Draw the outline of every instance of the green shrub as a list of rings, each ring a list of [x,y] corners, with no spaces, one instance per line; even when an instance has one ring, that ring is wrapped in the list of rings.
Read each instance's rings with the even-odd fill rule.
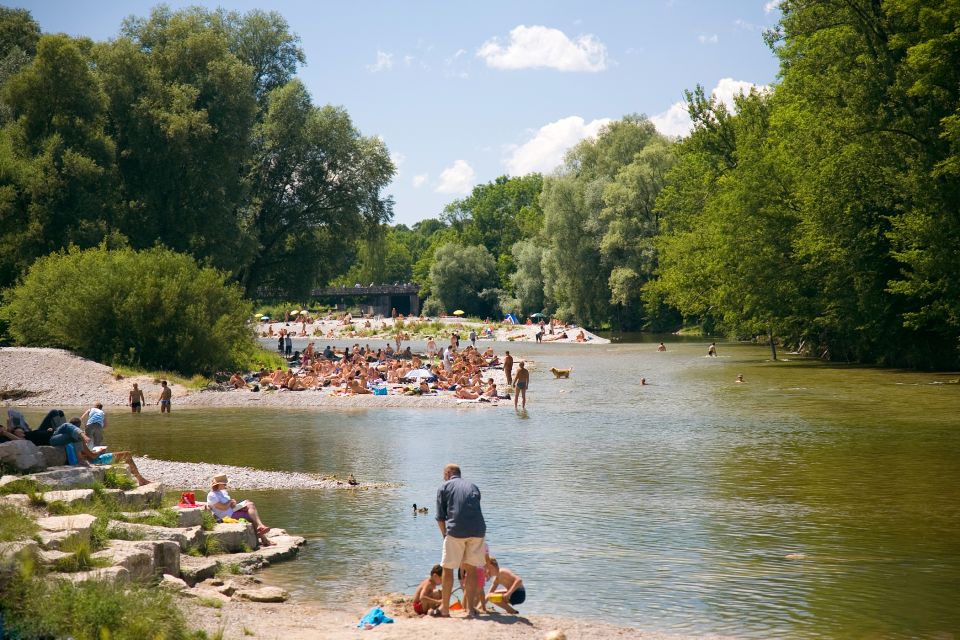
[[[76,584],[65,580],[61,581],[48,580],[26,572],[22,572],[3,585],[0,603],[8,637],[21,638],[61,638],[72,637],[78,640],[141,640],[145,639],[184,640],[191,638],[204,638],[205,634],[188,632],[183,615],[174,597],[164,590],[135,585],[116,586],[105,582],[89,581]]]
[[[40,529],[31,516],[15,506],[7,504],[0,504],[0,542],[6,542],[30,538]]]
[[[137,482],[127,474],[125,468],[119,469],[113,466],[107,466],[104,471],[103,485],[108,488],[127,490],[135,488],[138,486]]]
[[[65,573],[88,571],[92,569],[110,566],[110,561],[105,558],[92,558],[92,552],[91,543],[85,540],[73,540],[62,545],[60,550],[72,555],[59,558],[53,562],[53,569],[58,572]]]
[[[31,478],[21,478],[0,486],[0,495],[21,494],[39,493],[47,489],[41,485],[35,480]]]
[[[202,531],[209,531],[213,530],[217,523],[215,516],[208,510],[204,510],[201,512],[202,522]]]
[[[8,292],[2,316],[9,322],[9,334],[18,344],[65,348],[100,362],[116,362],[154,369],[170,368],[188,374],[229,369],[238,361],[245,361],[260,350],[247,323],[252,317],[252,308],[236,286],[226,284],[226,275],[211,268],[199,268],[192,258],[160,247],[139,252],[129,249],[108,250],[104,246],[83,251],[75,248],[36,260],[20,284]],[[49,311],[50,303],[83,304],[83,313],[73,315],[68,323]]]

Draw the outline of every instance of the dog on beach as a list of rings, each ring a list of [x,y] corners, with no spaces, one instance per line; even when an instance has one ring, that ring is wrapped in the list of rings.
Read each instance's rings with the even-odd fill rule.
[[[573,368],[559,369],[552,367],[550,369],[556,379],[565,378],[569,379]]]

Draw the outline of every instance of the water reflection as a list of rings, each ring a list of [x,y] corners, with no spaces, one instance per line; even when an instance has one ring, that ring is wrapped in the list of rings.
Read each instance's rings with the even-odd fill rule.
[[[704,358],[705,342],[669,343],[667,353],[657,353],[653,344],[509,346],[536,361],[525,419],[508,410],[174,410],[173,416],[111,414],[110,439],[117,445],[157,457],[356,476],[361,479],[404,483],[400,488],[372,491],[242,492],[257,500],[267,521],[311,538],[301,559],[269,572],[301,597],[331,602],[365,603],[371,592],[412,588],[439,558],[440,537],[431,512],[442,465],[455,460],[482,490],[492,552],[523,577],[530,595],[523,612],[584,615],[656,629],[762,637],[926,636],[960,631],[960,612],[955,604],[960,578],[960,433],[955,429],[960,402],[960,385],[931,385],[945,376],[826,366],[817,362],[768,362],[765,348],[720,344],[720,358]],[[571,380],[553,380],[546,369],[575,367]],[[430,506],[431,515],[413,515],[413,502]],[[743,374],[747,384],[733,384],[737,374]]]

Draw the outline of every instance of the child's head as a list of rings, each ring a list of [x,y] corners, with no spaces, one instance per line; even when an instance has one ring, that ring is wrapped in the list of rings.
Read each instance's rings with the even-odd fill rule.
[[[435,576],[442,577],[443,570],[441,564],[435,564],[432,568],[430,574],[431,577]]]
[[[497,574],[499,571],[499,567],[498,562],[496,558],[492,556],[487,558],[486,568],[487,572],[491,574]]]

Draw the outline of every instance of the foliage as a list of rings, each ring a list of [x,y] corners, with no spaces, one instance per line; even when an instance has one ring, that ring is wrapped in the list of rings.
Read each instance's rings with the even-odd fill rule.
[[[448,313],[459,309],[472,316],[484,316],[493,313],[496,302],[495,293],[492,301],[488,292],[495,289],[497,283],[496,264],[493,257],[486,248],[481,245],[466,247],[454,244],[446,244],[438,249],[430,273],[432,284],[432,296],[441,309]]]
[[[38,493],[48,490],[33,478],[27,477],[23,477],[2,485],[0,485],[0,496],[14,494],[23,494]]]
[[[18,638],[72,637],[78,640],[94,640],[107,637],[117,640],[136,640],[161,637],[170,640],[203,637],[187,630],[185,619],[174,597],[165,590],[136,585],[116,586],[107,582],[89,581],[74,583],[70,581],[45,579],[25,569],[0,586],[3,596],[0,600],[0,605],[7,633]]]
[[[17,540],[21,540],[29,538],[37,532],[39,528],[33,518],[18,507],[8,504],[0,504],[0,542],[7,542]]]
[[[106,488],[110,488],[126,490],[132,489],[137,486],[137,482],[127,474],[125,467],[121,469],[112,465],[104,468],[104,475],[103,484]]]
[[[66,348],[96,360],[125,362],[148,368],[169,366],[186,373],[225,370],[259,350],[246,323],[252,308],[242,298],[236,287],[226,285],[224,275],[214,269],[198,267],[190,257],[160,248],[137,252],[128,249],[112,251],[102,247],[83,251],[75,249],[39,259],[31,267],[23,282],[9,293],[4,314],[10,321],[9,332],[21,344]],[[50,313],[51,304],[66,310],[77,304],[81,314]]]

